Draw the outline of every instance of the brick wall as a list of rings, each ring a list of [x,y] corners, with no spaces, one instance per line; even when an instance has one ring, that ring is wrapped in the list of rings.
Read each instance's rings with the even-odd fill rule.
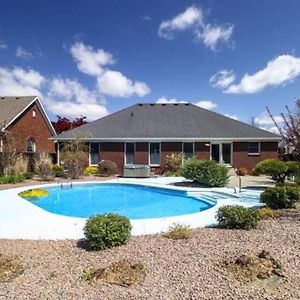
[[[16,120],[9,126],[8,130],[10,134],[10,139],[16,146],[19,151],[26,152],[27,148],[27,142],[28,138],[34,138],[36,145],[36,152],[45,151],[48,153],[55,153],[55,149],[54,142],[48,139],[52,136],[52,133],[48,127],[46,122],[43,117],[43,116],[35,102],[32,106],[27,109],[25,113]],[[37,116],[33,117],[33,112],[34,110]]]
[[[107,143],[103,142],[101,143],[100,144],[100,159],[103,160],[110,160],[116,163],[120,174],[122,173],[124,162],[124,143],[122,142],[113,142]]]
[[[210,158],[210,143],[208,142],[195,142],[195,157],[198,159],[209,160]],[[207,147],[206,144],[209,144]]]
[[[278,143],[276,142],[261,142],[260,154],[258,155],[249,155],[248,152],[248,143],[246,142],[235,142],[237,143],[233,143],[233,167],[237,169],[242,167],[247,169],[250,173],[257,163],[261,161],[266,159],[273,158],[277,159],[278,157]]]
[[[146,142],[142,142],[140,143],[136,143],[135,163],[138,164],[148,164],[148,158],[149,160],[148,153],[148,145],[150,145]]]

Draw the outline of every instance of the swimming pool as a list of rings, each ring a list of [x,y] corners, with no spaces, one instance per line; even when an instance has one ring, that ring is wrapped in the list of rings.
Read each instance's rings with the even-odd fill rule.
[[[115,213],[126,216],[131,219],[143,219],[169,217],[195,213],[206,210],[214,206],[214,203],[203,198],[190,196],[184,191],[140,185],[111,183],[103,184],[78,184],[70,188],[53,187],[47,188],[49,195],[44,197],[36,198],[25,198],[33,204],[49,212],[61,215],[73,217],[87,218],[96,214],[111,213]]]

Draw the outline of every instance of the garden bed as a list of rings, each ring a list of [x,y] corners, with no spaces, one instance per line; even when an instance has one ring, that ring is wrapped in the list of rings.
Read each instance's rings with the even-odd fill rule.
[[[262,221],[257,229],[248,231],[215,229],[206,228],[195,230],[189,239],[177,240],[169,239],[161,235],[138,237],[131,238],[127,245],[103,251],[95,252],[87,251],[77,246],[76,241],[58,241],[0,240],[0,253],[7,255],[19,257],[20,261],[26,268],[23,274],[17,277],[12,282],[0,283],[0,298],[9,299],[24,299],[24,294],[28,298],[43,299],[167,299],[299,299],[300,269],[299,249],[300,231],[300,211],[299,207],[295,210],[279,210],[279,218]],[[220,271],[220,263],[227,261],[234,261],[242,254],[258,254],[263,250],[269,251],[274,259],[280,263],[284,271],[285,278],[274,286],[259,286],[247,284],[238,280],[226,273]],[[126,260],[144,264],[145,274],[145,282],[127,287],[108,283],[103,280],[91,283],[81,278],[85,270],[107,268],[122,260]]]

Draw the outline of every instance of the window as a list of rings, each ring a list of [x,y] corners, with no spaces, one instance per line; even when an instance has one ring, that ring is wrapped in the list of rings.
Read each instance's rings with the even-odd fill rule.
[[[156,143],[150,143],[150,150],[149,159],[150,165],[160,165],[160,143],[154,142]]]
[[[30,153],[35,153],[36,151],[36,145],[34,139],[31,138],[27,140],[27,152]]]
[[[187,143],[183,143],[183,151],[184,159],[189,159],[193,158],[194,154],[194,144],[193,142],[189,142]]]
[[[93,165],[97,165],[99,162],[99,143],[91,143],[90,146],[90,164]]]
[[[249,142],[248,145],[248,154],[252,155],[259,154],[260,152],[260,146],[259,142]]]
[[[35,118],[36,116],[36,111],[34,109],[32,112],[32,117]]]
[[[125,163],[126,165],[130,164],[134,164],[135,162],[135,144],[133,143],[125,143]]]

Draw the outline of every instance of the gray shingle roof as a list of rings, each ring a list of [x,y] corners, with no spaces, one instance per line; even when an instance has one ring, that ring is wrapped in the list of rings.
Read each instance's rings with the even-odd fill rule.
[[[10,97],[0,96],[0,128],[6,124],[7,124],[16,116],[30,104],[36,97],[37,96],[30,96],[14,97]]]
[[[62,140],[77,137],[89,139],[115,140],[144,139],[181,139],[196,138],[204,140],[227,138],[225,139],[257,139],[280,140],[279,136],[269,132],[232,119],[219,114],[199,107],[192,104],[137,104],[82,126],[61,134],[53,138]]]

